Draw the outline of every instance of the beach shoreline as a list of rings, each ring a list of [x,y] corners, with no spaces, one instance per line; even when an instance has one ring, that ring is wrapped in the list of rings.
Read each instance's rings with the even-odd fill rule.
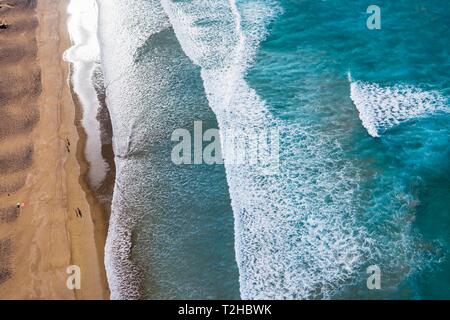
[[[23,145],[31,145],[31,159],[26,166],[10,172],[0,172],[4,186],[0,184],[0,214],[14,212],[14,218],[0,222],[0,299],[109,299],[109,291],[104,264],[104,248],[108,227],[109,211],[107,198],[102,201],[91,189],[87,180],[88,165],[84,153],[86,135],[81,125],[82,109],[72,91],[70,77],[70,64],[63,60],[63,54],[71,45],[67,27],[67,12],[68,0],[57,1],[53,0],[29,1],[7,1],[15,6],[0,13],[12,27],[1,31],[0,36],[12,49],[8,55],[9,59],[3,59],[5,70],[11,69],[10,77],[30,77],[30,70],[36,70],[36,75],[30,81],[38,90],[36,97],[29,97],[28,88],[17,88],[9,100],[2,101],[0,106],[8,111],[19,104],[28,105],[35,101],[37,117],[27,129],[19,132],[8,131],[0,138],[0,154],[5,163],[10,163],[16,149]],[[81,289],[68,289],[67,280],[70,275],[66,272],[70,266],[79,266],[81,280]],[[27,52],[33,43],[30,39],[36,42],[36,52]],[[23,204],[20,209],[15,207],[17,203]],[[6,78],[0,84],[6,86]],[[16,51],[22,54],[15,58]],[[112,184],[110,175],[107,183]],[[23,117],[30,112],[26,109]],[[105,189],[106,194],[111,187]]]

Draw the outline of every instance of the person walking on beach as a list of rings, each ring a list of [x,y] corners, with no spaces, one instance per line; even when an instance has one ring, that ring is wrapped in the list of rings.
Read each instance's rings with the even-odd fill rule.
[[[76,211],[75,209],[76,215],[77,217],[82,218],[83,216],[81,210],[77,207]]]

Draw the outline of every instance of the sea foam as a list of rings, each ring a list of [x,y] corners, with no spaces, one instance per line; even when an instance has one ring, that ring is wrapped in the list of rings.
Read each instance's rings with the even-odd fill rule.
[[[426,91],[411,85],[397,85],[384,87],[378,84],[361,81],[353,81],[349,74],[350,88],[350,96],[358,111],[363,125],[371,136],[375,137],[379,137],[381,133],[394,126],[404,121],[418,117],[429,115],[437,111],[448,111],[446,104],[446,98],[437,91]]]
[[[110,112],[114,135],[113,140],[116,168],[116,177],[108,235],[105,250],[105,263],[111,295],[111,299],[136,299],[141,297],[141,274],[131,256],[133,230],[139,218],[137,210],[130,209],[133,205],[133,188],[137,184],[129,182],[128,176],[131,165],[130,156],[132,152],[131,139],[136,130],[135,123],[140,120],[139,115],[146,105],[137,104],[135,100],[146,84],[128,83],[129,79],[124,79],[126,74],[135,70],[135,58],[134,53],[136,49],[143,46],[149,37],[153,35],[168,29],[170,25],[158,1],[147,1],[137,0],[125,1],[97,0],[99,8],[99,21],[98,32],[101,51],[101,61],[104,74],[108,108]],[[152,19],[139,19],[144,13],[150,15]],[[132,107],[134,112],[129,112]]]

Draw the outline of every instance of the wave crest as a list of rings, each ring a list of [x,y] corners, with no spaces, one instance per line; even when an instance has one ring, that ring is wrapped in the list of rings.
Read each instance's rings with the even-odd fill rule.
[[[448,111],[445,97],[437,91],[425,91],[412,85],[397,85],[389,87],[383,87],[378,84],[359,81],[352,81],[349,75],[350,85],[350,96],[358,111],[363,125],[371,136],[375,137],[379,137],[380,133],[404,121],[421,116],[428,115],[437,111]]]

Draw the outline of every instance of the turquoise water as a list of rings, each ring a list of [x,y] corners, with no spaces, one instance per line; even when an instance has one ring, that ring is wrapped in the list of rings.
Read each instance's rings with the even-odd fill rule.
[[[370,30],[366,28],[366,8],[373,3],[366,1],[280,1],[284,12],[270,26],[267,38],[261,45],[254,63],[247,76],[249,83],[267,103],[272,114],[296,126],[307,128],[307,135],[326,136],[342,146],[342,152],[338,155],[352,164],[354,171],[360,174],[353,206],[357,206],[358,223],[372,233],[380,244],[380,254],[369,261],[380,266],[382,273],[382,290],[373,292],[367,290],[364,283],[355,286],[344,297],[381,298],[449,298],[450,265],[447,258],[450,241],[448,229],[450,223],[449,184],[449,132],[450,118],[448,114],[438,113],[409,119],[387,130],[378,138],[371,137],[361,125],[357,110],[350,97],[348,73],[356,80],[373,83],[386,87],[409,85],[426,90],[438,90],[444,97],[448,106],[450,75],[450,3],[440,1],[380,1],[376,4],[381,8],[382,30]],[[399,245],[401,237],[411,237],[405,244]],[[335,157],[332,153],[325,151],[324,159]]]
[[[450,298],[450,268],[449,139],[450,115],[448,111],[450,91],[450,6],[444,1],[379,1],[382,25],[380,30],[368,30],[366,24],[368,1],[178,1],[134,0],[126,2],[100,0],[100,40],[110,113],[113,121],[117,176],[106,256],[108,276],[113,298],[257,298],[279,299],[364,298],[409,299]],[[248,164],[233,165],[226,161],[233,156],[226,141],[222,151],[226,165],[174,165],[170,158],[172,148],[171,133],[180,127],[192,131],[193,121],[203,120],[205,128],[219,127],[222,134],[232,128],[277,129],[280,137],[280,168],[273,174],[267,174]],[[381,269],[381,290],[367,290],[367,267],[374,265]]]

